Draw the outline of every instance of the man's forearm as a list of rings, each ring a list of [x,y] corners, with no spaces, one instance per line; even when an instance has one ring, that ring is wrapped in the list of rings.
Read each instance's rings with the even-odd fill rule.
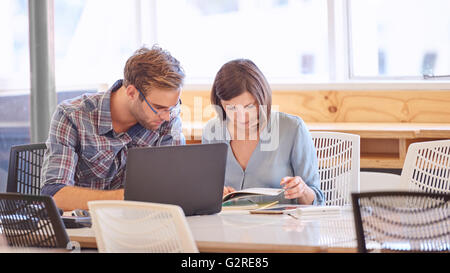
[[[64,211],[70,211],[76,209],[82,209],[87,210],[88,208],[87,202],[97,200],[123,200],[124,196],[124,189],[114,190],[94,190],[87,188],[67,186],[57,192],[53,197],[57,207],[58,207]]]

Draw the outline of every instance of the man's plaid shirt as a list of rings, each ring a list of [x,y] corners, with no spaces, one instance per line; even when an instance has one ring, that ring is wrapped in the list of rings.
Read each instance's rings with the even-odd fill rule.
[[[137,124],[124,133],[116,134],[113,129],[110,108],[110,95],[121,87],[123,81],[119,80],[106,93],[86,94],[76,98],[62,102],[57,108],[52,119],[49,136],[46,142],[47,149],[45,153],[41,177],[43,185],[40,194],[53,195],[63,187],[68,185],[103,190],[118,189],[124,186],[125,167],[128,149],[134,147],[142,147],[186,144],[182,131],[182,127],[179,115],[172,121],[163,123],[157,131],[148,130]]]

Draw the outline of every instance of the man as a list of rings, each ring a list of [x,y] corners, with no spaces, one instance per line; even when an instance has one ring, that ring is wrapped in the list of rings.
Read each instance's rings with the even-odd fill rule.
[[[124,71],[124,79],[118,81],[105,93],[84,95],[61,103],[57,108],[52,119],[42,171],[43,186],[40,193],[53,196],[56,205],[65,211],[76,209],[87,209],[87,202],[93,200],[119,200],[124,198],[124,187],[125,166],[128,150],[133,147],[141,147],[186,144],[181,131],[180,106],[181,89],[185,75],[179,62],[167,52],[155,46],[151,49],[142,48],[137,51],[127,61]]]

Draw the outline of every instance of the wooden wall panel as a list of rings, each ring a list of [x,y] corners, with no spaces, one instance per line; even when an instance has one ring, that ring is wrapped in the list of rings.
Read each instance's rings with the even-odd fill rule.
[[[273,105],[278,105],[280,111],[300,116],[307,122],[366,122],[421,123],[450,123],[450,91],[425,91],[422,90],[418,91],[273,91]],[[183,91],[182,96],[183,106],[191,108],[191,121],[193,121],[194,103],[195,98],[202,104],[201,109],[204,109],[209,103],[210,91]],[[210,116],[204,116],[203,121],[209,120]],[[199,107],[197,111],[201,112]]]
[[[279,105],[279,110],[288,113],[302,117],[307,124],[311,131],[333,131],[357,134],[361,136],[361,168],[402,168],[408,147],[411,143],[441,139],[450,139],[450,91],[429,91],[425,90],[415,91],[374,91],[370,90],[360,91],[346,90],[348,91],[273,91],[273,106]],[[200,143],[203,124],[213,117],[204,111],[209,104],[210,91],[183,91],[182,96],[183,106],[186,111],[182,116],[185,135],[189,143]]]

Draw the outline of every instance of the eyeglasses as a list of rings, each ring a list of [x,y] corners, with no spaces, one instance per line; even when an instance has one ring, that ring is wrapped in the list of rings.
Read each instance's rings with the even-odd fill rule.
[[[136,88],[137,92],[138,91],[152,111],[162,119],[164,119],[164,117],[167,117],[168,112],[169,114],[169,120],[172,120],[179,115],[180,111],[180,107],[178,107],[182,104],[181,99],[179,99],[176,105],[171,107],[170,108],[159,111],[156,111],[151,105],[144,95],[140,90]]]

